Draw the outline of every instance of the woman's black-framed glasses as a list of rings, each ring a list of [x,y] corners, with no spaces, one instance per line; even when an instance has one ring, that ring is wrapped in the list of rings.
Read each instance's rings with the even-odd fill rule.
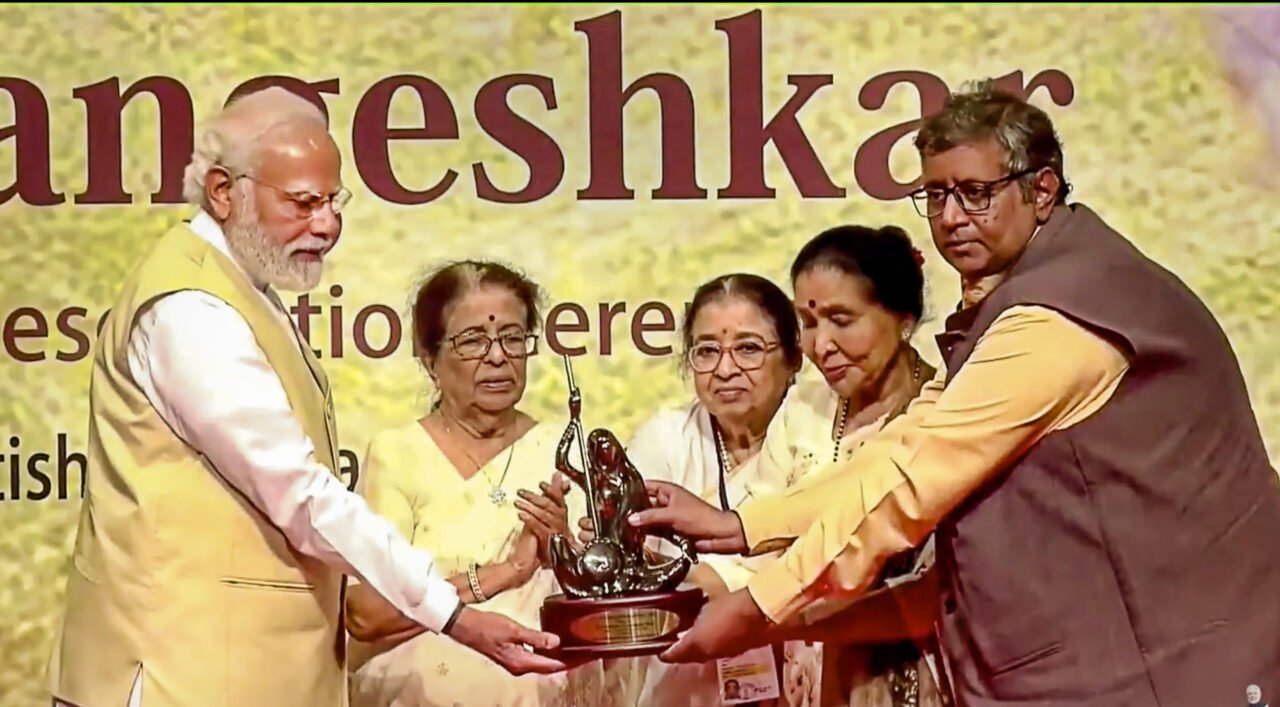
[[[451,346],[461,360],[473,360],[485,358],[490,351],[494,342],[498,342],[503,352],[510,358],[523,358],[536,353],[538,335],[521,331],[501,334],[495,338],[481,332],[464,332],[448,339]]]
[[[1040,168],[1029,168],[991,181],[970,180],[959,182],[950,187],[923,187],[914,191],[909,194],[919,215],[926,218],[936,218],[944,212],[947,198],[954,194],[959,205],[964,212],[971,215],[985,212],[990,206],[991,200],[1004,186],[1024,176],[1036,172]]]
[[[689,365],[695,372],[706,373],[716,369],[726,352],[740,369],[744,371],[756,370],[763,366],[769,352],[779,347],[778,342],[766,342],[762,340],[749,339],[737,342],[727,349],[714,342],[704,342],[693,345],[688,354]]]

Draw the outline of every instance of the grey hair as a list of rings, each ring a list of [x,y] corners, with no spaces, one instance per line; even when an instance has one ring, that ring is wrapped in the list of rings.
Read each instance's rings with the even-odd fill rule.
[[[1005,151],[1007,173],[1013,174],[1032,169],[1050,168],[1058,178],[1060,184],[1056,198],[1057,203],[1064,203],[1072,188],[1065,176],[1061,142],[1048,115],[1019,96],[999,89],[991,78],[966,84],[960,91],[950,95],[943,109],[925,119],[914,143],[922,158],[944,152],[958,146],[993,141]],[[1027,175],[1018,182],[1025,200],[1031,200],[1033,175]]]
[[[314,122],[327,128],[327,119],[319,108],[305,99],[285,89],[274,86],[241,97],[231,102],[212,118],[197,139],[192,157],[184,172],[183,193],[185,200],[192,205],[208,208],[205,180],[208,171],[216,166],[223,166],[233,175],[249,173],[256,168],[255,160],[259,138],[277,126],[301,122]]]

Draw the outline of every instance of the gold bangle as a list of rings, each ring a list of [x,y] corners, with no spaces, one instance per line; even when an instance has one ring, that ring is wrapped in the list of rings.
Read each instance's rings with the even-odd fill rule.
[[[470,589],[477,603],[481,603],[487,600],[481,588],[478,576],[478,563],[472,563],[468,568],[467,573]]]

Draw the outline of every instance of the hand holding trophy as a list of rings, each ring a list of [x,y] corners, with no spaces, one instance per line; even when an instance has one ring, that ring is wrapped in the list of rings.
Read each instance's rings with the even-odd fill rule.
[[[676,642],[677,634],[690,626],[707,598],[700,589],[679,587],[697,558],[691,540],[668,530],[653,533],[671,542],[680,553],[675,558],[650,564],[645,552],[646,531],[630,525],[628,517],[650,506],[643,478],[629,460],[619,440],[607,429],[597,429],[585,436],[581,418],[581,395],[574,380],[570,358],[564,358],[568,382],[570,420],[557,451],[557,469],[583,489],[595,537],[576,549],[562,533],[552,537],[550,549],[552,569],[564,592],[547,598],[541,610],[543,630],[559,635],[562,641],[555,652],[566,657],[617,657],[657,654]],[[575,444],[584,465],[580,471],[569,458]]]

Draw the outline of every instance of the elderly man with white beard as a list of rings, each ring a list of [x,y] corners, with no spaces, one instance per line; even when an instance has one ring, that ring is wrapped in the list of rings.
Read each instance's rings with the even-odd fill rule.
[[[330,383],[275,291],[308,290],[319,284],[324,259],[338,241],[349,192],[341,183],[341,157],[318,107],[278,87],[233,100],[201,136],[185,176],[185,196],[198,209],[193,218],[170,229],[130,273],[95,345],[90,392],[89,477],[68,578],[65,611],[49,665],[53,704],[83,707],[162,707],[220,705],[345,705],[344,576],[357,576],[413,621],[467,645],[516,673],[562,671],[566,666],[528,649],[555,647],[556,637],[527,629],[505,618],[463,607],[456,588],[440,575],[431,554],[415,548],[337,479],[337,445]]]

